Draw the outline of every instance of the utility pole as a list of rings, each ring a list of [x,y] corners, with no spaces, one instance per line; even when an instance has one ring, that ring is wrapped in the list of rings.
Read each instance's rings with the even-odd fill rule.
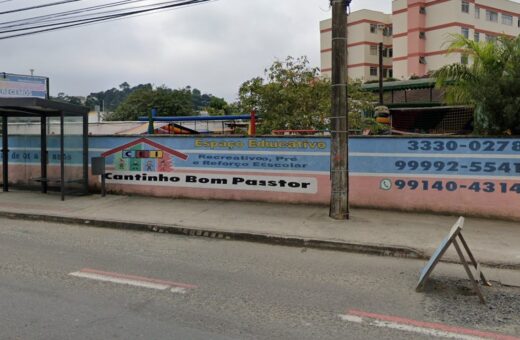
[[[332,91],[331,137],[331,196],[329,217],[339,220],[345,220],[349,218],[349,187],[348,164],[348,100],[347,77],[347,10],[351,0],[329,0],[332,7],[332,75],[331,79]]]
[[[383,82],[383,70],[384,72],[383,63],[383,56],[384,46],[382,42],[379,45],[379,103],[380,105],[384,105],[384,101]]]

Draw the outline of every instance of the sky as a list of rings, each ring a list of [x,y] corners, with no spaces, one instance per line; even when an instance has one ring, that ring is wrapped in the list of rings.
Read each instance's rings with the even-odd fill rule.
[[[0,41],[0,72],[27,74],[33,69],[35,75],[50,77],[51,96],[63,92],[69,95],[83,96],[115,87],[126,81],[132,86],[143,83],[179,88],[190,86],[230,101],[236,100],[238,89],[243,82],[257,76],[262,76],[265,69],[278,59],[284,59],[288,56],[307,56],[312,66],[320,67],[320,44],[319,21],[332,17],[328,0],[217,0],[210,3],[153,14],[77,28]],[[107,0],[83,0],[72,4],[62,5],[51,10],[36,10],[16,14],[0,15],[0,20],[17,19],[30,15],[40,15],[52,11],[73,9],[97,3],[107,3]],[[364,8],[391,12],[391,0],[352,0],[352,11]],[[12,0],[0,2],[0,11],[51,2],[55,0]]]

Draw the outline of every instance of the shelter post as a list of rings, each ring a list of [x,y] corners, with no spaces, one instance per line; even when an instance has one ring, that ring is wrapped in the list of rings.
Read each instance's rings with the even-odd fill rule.
[[[2,158],[3,172],[3,191],[6,192],[8,191],[8,135],[8,118],[5,114],[2,117],[2,152],[3,160]]]
[[[41,183],[41,189],[42,193],[46,193],[48,188],[47,173],[47,125],[47,118],[43,115],[41,116],[40,143],[40,153],[41,175],[42,180]]]
[[[88,113],[84,113],[82,117],[83,117],[83,170],[83,176],[84,194],[88,194],[89,183],[88,164],[89,161],[88,156],[89,152],[88,137]]]
[[[64,149],[64,112],[60,110],[60,182],[61,200],[64,201],[65,199],[65,163],[64,165],[65,160]]]

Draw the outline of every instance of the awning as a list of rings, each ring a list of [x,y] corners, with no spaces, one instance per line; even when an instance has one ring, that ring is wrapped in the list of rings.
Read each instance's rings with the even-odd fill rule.
[[[401,81],[397,81],[383,82],[383,92],[396,91],[408,90],[425,89],[434,88],[437,81],[433,78],[420,78],[422,79],[417,79]],[[372,83],[368,84],[363,84],[362,87],[363,89],[368,91],[375,92],[379,91],[379,83]]]

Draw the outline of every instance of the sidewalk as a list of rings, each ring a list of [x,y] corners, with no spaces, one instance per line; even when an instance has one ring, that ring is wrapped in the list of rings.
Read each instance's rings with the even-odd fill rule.
[[[328,208],[320,206],[290,205],[229,201],[203,201],[183,199],[169,199],[148,197],[107,195],[104,199],[98,195],[79,197],[68,197],[65,202],[61,202],[58,195],[19,191],[0,193],[0,216],[18,218],[77,223],[105,227],[173,233],[309,247],[330,249],[426,259],[430,256],[457,220],[457,216],[449,216],[361,209],[353,209],[350,221],[336,221],[328,218]],[[520,223],[473,218],[467,218],[463,233],[477,259],[484,265],[503,268],[520,269]],[[445,260],[457,261],[456,253],[452,250],[445,255]]]

